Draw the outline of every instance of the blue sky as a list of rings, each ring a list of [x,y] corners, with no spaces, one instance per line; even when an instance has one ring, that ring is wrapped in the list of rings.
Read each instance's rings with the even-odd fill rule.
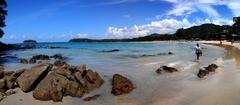
[[[0,40],[7,43],[16,43],[21,42],[26,39],[34,39],[40,42],[58,42],[67,41],[72,38],[129,38],[142,36],[153,33],[174,33],[179,28],[185,28],[206,23],[211,23],[223,25],[224,24],[232,24],[232,17],[240,15],[240,0],[20,0],[7,0],[8,4],[7,11],[8,9],[8,14],[6,20],[7,27],[4,28],[5,34]]]

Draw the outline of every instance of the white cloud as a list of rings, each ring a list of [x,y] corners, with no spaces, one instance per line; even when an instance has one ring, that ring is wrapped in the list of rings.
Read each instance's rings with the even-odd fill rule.
[[[186,28],[191,26],[194,24],[192,24],[186,19],[181,20],[171,19],[163,19],[165,20],[155,21],[154,21],[148,24],[142,25],[135,25],[132,27],[125,27],[121,28],[111,27],[108,28],[106,34],[108,38],[129,38],[143,36],[153,33],[158,33],[163,34],[170,33],[174,33],[177,29],[182,28]]]
[[[227,7],[227,8],[231,10],[234,16],[239,16],[240,14],[240,0],[162,0],[173,4],[174,4],[174,7],[166,14],[171,15],[180,16],[193,13],[199,11],[203,12],[204,13],[213,18],[219,18],[220,16],[216,9],[212,6],[220,5],[223,5]]]
[[[223,25],[227,24],[231,25],[233,23],[231,20],[225,19],[214,19],[212,20],[208,19],[208,18],[203,20],[199,19],[194,22],[190,23],[188,19],[185,18],[181,20],[171,19],[167,19],[156,21],[152,21],[151,23],[143,25],[135,25],[132,27],[125,27],[121,28],[113,27],[109,27],[106,32],[106,37],[109,38],[130,38],[144,36],[154,33],[165,34],[170,34],[174,33],[180,28],[187,28],[193,26],[200,25],[206,23],[211,23],[219,25]]]
[[[80,33],[76,35],[78,36],[76,37],[81,38],[86,38],[90,35],[83,33],[85,34]]]

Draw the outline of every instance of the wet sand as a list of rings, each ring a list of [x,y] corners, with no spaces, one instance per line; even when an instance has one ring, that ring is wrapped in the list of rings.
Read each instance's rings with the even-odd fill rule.
[[[124,95],[120,96],[114,96],[110,93],[111,89],[111,80],[112,72],[108,73],[102,73],[105,82],[101,88],[89,94],[84,96],[85,97],[90,96],[96,94],[102,94],[98,99],[88,102],[84,102],[82,99],[84,98],[64,97],[62,102],[57,103],[50,101],[38,101],[33,98],[31,93],[23,93],[20,89],[16,89],[17,93],[9,96],[1,101],[0,105],[80,105],[78,104],[85,105],[239,105],[240,90],[239,86],[240,74],[239,66],[240,62],[240,51],[234,47],[224,46],[226,50],[222,59],[218,59],[212,63],[219,64],[220,68],[214,73],[212,73],[205,78],[199,79],[196,75],[201,64],[201,62],[194,63],[188,68],[180,69],[180,72],[172,74],[166,73],[159,75],[155,74],[155,68],[150,68],[147,70],[132,70],[132,72],[127,72],[123,74],[131,80],[132,80],[136,87],[134,91],[129,94]]]

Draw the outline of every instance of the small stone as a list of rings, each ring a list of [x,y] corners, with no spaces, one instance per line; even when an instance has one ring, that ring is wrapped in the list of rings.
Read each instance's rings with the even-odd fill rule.
[[[84,98],[83,100],[86,101],[90,101],[95,100],[99,97],[101,96],[98,94],[96,95]]]
[[[160,68],[159,67],[156,71],[157,74],[161,74],[162,69]]]
[[[12,89],[10,89],[5,92],[7,96],[11,95],[16,93],[17,92]]]

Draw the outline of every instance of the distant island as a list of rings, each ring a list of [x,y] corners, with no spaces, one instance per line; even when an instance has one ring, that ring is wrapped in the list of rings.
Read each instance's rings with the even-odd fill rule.
[[[24,40],[23,43],[37,43],[37,41],[35,40]]]
[[[160,34],[156,33],[149,35],[148,35],[141,37],[134,38],[120,39],[95,39],[79,38],[75,38],[68,41],[70,42],[119,42],[138,41],[155,41],[174,40],[217,40],[224,39],[229,40],[233,38],[232,34],[229,32],[232,30],[232,26],[227,25],[219,26],[221,25],[209,24],[203,24],[199,26],[195,26],[188,28],[184,29],[182,28],[177,30],[176,33],[172,34]]]

